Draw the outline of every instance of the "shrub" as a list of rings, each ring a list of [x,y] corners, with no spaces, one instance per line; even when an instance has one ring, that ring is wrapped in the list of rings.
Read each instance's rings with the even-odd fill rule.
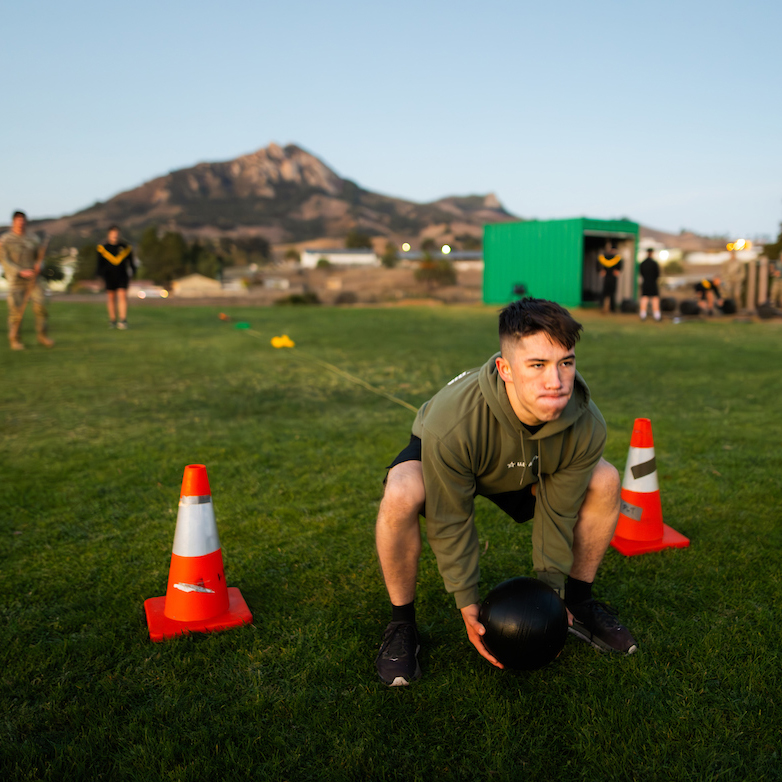
[[[431,286],[439,286],[452,285],[456,283],[456,273],[450,261],[446,260],[435,261],[430,258],[426,258],[421,263],[415,274],[415,279],[422,282],[425,282]]]
[[[309,291],[299,294],[293,294],[277,300],[273,303],[277,306],[302,305],[316,305],[321,303],[316,293],[311,291]]]

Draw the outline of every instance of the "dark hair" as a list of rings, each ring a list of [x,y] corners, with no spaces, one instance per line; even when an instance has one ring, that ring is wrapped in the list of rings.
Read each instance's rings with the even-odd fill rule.
[[[119,226],[115,224],[113,224],[108,227],[107,232],[108,233],[109,233],[113,231],[118,231],[119,233],[120,229]]]
[[[573,319],[569,312],[557,303],[547,300],[527,297],[511,303],[500,312],[499,321],[499,335],[501,347],[510,340],[516,340],[543,332],[553,341],[571,351],[580,337],[580,333],[583,329],[582,325]]]
[[[25,212],[18,210],[14,212],[12,216],[12,220],[17,218],[18,217],[22,217],[26,220],[27,220],[27,216]]]

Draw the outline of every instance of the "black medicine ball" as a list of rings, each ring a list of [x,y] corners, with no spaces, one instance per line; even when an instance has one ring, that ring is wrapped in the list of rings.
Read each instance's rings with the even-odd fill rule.
[[[697,301],[690,299],[685,299],[680,302],[679,306],[681,315],[699,315],[701,311]]]
[[[481,605],[479,619],[486,629],[483,641],[487,649],[507,668],[523,670],[533,670],[543,667],[557,657],[564,646],[568,630],[567,613],[564,603],[553,589],[536,578],[520,577],[502,582],[490,592]]]

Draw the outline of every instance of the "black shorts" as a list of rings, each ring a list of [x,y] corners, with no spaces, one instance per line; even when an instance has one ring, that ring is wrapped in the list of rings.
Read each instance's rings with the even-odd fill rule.
[[[531,485],[518,490],[485,496],[519,524],[532,519],[534,514],[536,499],[532,492]],[[388,470],[401,463],[409,461],[422,461],[421,439],[412,434],[408,445],[402,450],[388,467]]]
[[[104,274],[105,287],[107,291],[114,291],[118,289],[127,289],[129,284],[129,277],[127,271],[122,267],[108,269]]]
[[[650,296],[652,297],[659,296],[659,290],[657,280],[648,281],[644,280],[641,287],[641,296]]]

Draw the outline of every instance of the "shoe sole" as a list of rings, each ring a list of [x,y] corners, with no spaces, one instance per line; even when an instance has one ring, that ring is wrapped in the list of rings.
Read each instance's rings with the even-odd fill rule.
[[[582,629],[583,626],[577,626],[578,622],[574,621],[574,624],[568,628],[568,632],[591,645],[598,650],[626,656],[635,653],[638,649],[637,644],[633,644],[628,650],[620,650],[612,647],[600,639],[595,637],[585,628]]]

